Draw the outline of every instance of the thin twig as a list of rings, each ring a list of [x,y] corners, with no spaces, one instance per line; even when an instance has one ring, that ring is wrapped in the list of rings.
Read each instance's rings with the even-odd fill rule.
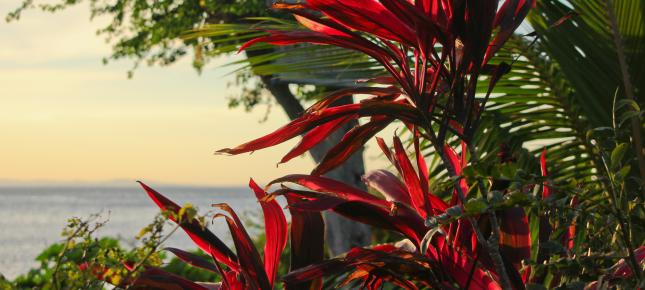
[[[157,251],[158,247],[162,244],[171,236],[172,236],[177,229],[180,228],[180,224],[178,222],[177,225],[164,237],[155,245],[152,247],[146,256],[134,265],[131,270],[128,271],[128,276],[127,274],[124,280],[124,281],[128,281],[132,274],[136,273],[137,270]],[[127,285],[126,289],[130,288],[131,285]]]
[[[54,285],[54,289],[58,290],[61,288],[58,284],[59,282],[57,278],[57,274],[59,270],[62,259],[66,253],[69,248],[69,245],[72,239],[74,239],[83,228],[84,230],[89,223],[89,221],[81,221],[81,222],[78,228],[67,238],[63,249],[57,258],[54,269],[52,273],[52,281]]]

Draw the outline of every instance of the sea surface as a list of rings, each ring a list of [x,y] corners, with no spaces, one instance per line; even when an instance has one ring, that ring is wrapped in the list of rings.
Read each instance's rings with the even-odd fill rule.
[[[57,187],[40,186],[36,187],[14,187],[0,186],[0,272],[7,278],[12,279],[38,265],[34,259],[47,246],[62,240],[61,231],[70,217],[88,217],[93,214],[99,213],[103,219],[109,219],[106,225],[98,232],[99,236],[111,236],[120,238],[125,246],[136,244],[134,237],[140,229],[150,223],[159,210],[142,189],[135,184],[133,186]],[[246,221],[259,222],[261,210],[252,192],[247,188],[240,187],[235,188],[180,187],[174,186],[152,187],[181,205],[190,203],[199,208],[201,214],[211,210],[210,204],[226,202]],[[166,241],[166,245],[186,249],[196,248],[183,231],[178,231]],[[220,219],[208,225],[212,231],[230,245],[232,243],[225,223]],[[252,226],[249,230],[251,235],[256,234],[260,229]]]

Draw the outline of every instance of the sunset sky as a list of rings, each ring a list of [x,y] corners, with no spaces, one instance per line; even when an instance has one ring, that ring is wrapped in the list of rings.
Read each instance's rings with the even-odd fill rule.
[[[235,145],[269,132],[288,121],[281,108],[275,107],[268,121],[259,124],[266,108],[259,108],[248,114],[242,109],[228,109],[226,97],[236,94],[237,89],[225,86],[232,79],[227,70],[216,67],[230,59],[217,59],[200,76],[193,70],[188,58],[170,67],[140,67],[132,80],[127,78],[126,72],[133,63],[125,61],[103,65],[101,59],[109,54],[110,46],[94,33],[106,19],[91,22],[85,5],[51,15],[36,11],[27,11],[19,22],[0,23],[0,134],[0,183],[43,182],[81,183],[117,180],[130,181],[138,179],[167,183],[215,185],[240,185],[246,183],[251,176],[261,181],[267,181],[282,174],[308,172],[313,164],[308,157],[295,159],[276,168],[275,164],[297,140],[249,155],[231,157],[212,155],[213,150]],[[0,1],[0,14],[4,15],[19,4],[19,0]],[[372,150],[367,159],[377,154]]]

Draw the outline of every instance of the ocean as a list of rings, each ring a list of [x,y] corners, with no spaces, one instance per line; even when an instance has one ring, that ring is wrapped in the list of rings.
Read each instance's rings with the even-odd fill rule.
[[[157,207],[142,189],[135,184],[131,186],[111,187],[107,186],[67,187],[49,187],[45,186],[31,187],[0,187],[0,272],[7,278],[11,279],[37,265],[34,258],[49,245],[62,240],[61,233],[69,217],[87,217],[93,214],[100,213],[102,217],[109,219],[106,225],[98,232],[99,236],[113,236],[122,240],[122,245],[133,245],[136,241],[134,237],[140,229],[150,223],[159,211]],[[223,188],[166,186],[160,187],[151,186],[180,205],[190,203],[199,208],[201,214],[211,210],[210,204],[226,202],[244,219],[261,223],[261,210],[252,192],[248,188],[240,187]],[[166,241],[166,245],[186,249],[196,248],[183,231],[178,231]],[[215,234],[230,245],[232,241],[224,221],[220,219],[208,226]],[[251,235],[257,234],[258,228],[252,227],[248,229]]]

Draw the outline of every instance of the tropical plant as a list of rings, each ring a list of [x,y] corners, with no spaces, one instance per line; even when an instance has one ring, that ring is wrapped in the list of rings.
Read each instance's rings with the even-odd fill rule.
[[[310,210],[332,209],[344,213],[347,216],[378,226],[388,227],[400,231],[419,247],[420,236],[414,230],[415,222],[394,222],[392,216],[385,213],[395,212],[394,217],[399,215],[400,207],[397,205],[386,207],[387,200],[380,200],[360,191],[352,191],[330,180],[316,176],[343,161],[343,156],[351,152],[353,146],[360,146],[391,119],[400,119],[411,131],[420,178],[415,181],[411,176],[417,176],[409,160],[406,163],[396,156],[406,156],[401,142],[396,139],[394,152],[384,148],[384,154],[393,161],[395,168],[398,169],[407,187],[408,205],[427,220],[429,225],[437,224],[428,218],[431,201],[422,199],[427,197],[428,174],[424,172],[425,162],[418,149],[419,138],[427,139],[441,160],[452,182],[445,187],[450,188],[457,182],[451,201],[455,205],[470,189],[488,199],[487,201],[477,200],[471,202],[471,207],[485,212],[474,210],[479,219],[483,216],[489,220],[489,234],[493,241],[489,243],[482,243],[482,233],[477,234],[479,226],[472,227],[470,234],[477,242],[470,242],[474,249],[478,243],[488,252],[489,266],[497,266],[488,270],[499,275],[498,279],[504,287],[510,287],[512,282],[514,287],[521,287],[522,283],[536,281],[552,286],[562,282],[576,282],[572,277],[563,277],[547,269],[546,274],[538,273],[529,276],[531,267],[522,267],[523,277],[520,280],[517,271],[518,262],[529,257],[523,250],[518,252],[525,255],[516,259],[505,257],[506,254],[496,249],[499,234],[503,242],[502,250],[506,245],[504,242],[511,242],[510,248],[526,248],[526,237],[520,234],[523,231],[528,237],[530,227],[533,262],[546,262],[547,257],[553,259],[553,254],[573,257],[576,244],[579,246],[585,234],[580,234],[574,225],[551,227],[554,219],[558,220],[557,224],[571,224],[579,213],[578,210],[588,208],[579,206],[578,196],[586,198],[582,203],[598,203],[595,193],[603,188],[585,187],[582,192],[560,185],[557,191],[549,189],[557,187],[545,184],[542,194],[533,195],[534,200],[529,203],[534,214],[531,218],[532,227],[523,211],[513,205],[523,204],[516,199],[523,200],[527,191],[518,186],[507,188],[509,181],[525,180],[521,172],[497,169],[497,174],[492,174],[478,161],[476,132],[484,136],[487,132],[478,131],[480,123],[484,123],[480,118],[482,109],[489,98],[494,86],[510,67],[502,61],[503,55],[497,59],[498,62],[491,62],[491,65],[482,67],[492,72],[487,78],[488,88],[484,87],[482,99],[476,100],[479,61],[488,60],[492,56],[484,53],[498,49],[496,45],[486,48],[478,54],[462,56],[461,53],[473,52],[473,38],[468,39],[459,34],[459,28],[467,26],[466,22],[456,26],[455,34],[461,37],[448,38],[448,43],[439,33],[435,36],[441,44],[437,50],[432,50],[433,59],[430,60],[423,53],[423,37],[406,37],[406,27],[421,27],[415,22],[419,21],[412,10],[405,10],[405,15],[410,18],[397,18],[396,9],[388,11],[388,5],[402,5],[400,9],[414,9],[396,1],[382,1],[374,4],[375,10],[361,9],[352,3],[306,2],[304,5],[281,5],[290,9],[299,9],[292,12],[298,16],[301,24],[313,31],[296,31],[296,32],[270,31],[269,35],[252,41],[251,44],[264,41],[272,44],[284,45],[298,42],[311,42],[316,44],[333,44],[367,53],[392,75],[390,77],[371,79],[386,86],[397,83],[399,92],[387,91],[393,87],[357,88],[354,93],[371,94],[374,96],[358,104],[343,106],[347,111],[326,108],[326,100],[314,104],[306,115],[271,134],[231,149],[224,149],[221,152],[237,154],[271,146],[304,132],[312,130],[304,137],[302,142],[285,157],[284,160],[299,152],[304,146],[311,146],[321,134],[333,130],[333,122],[342,122],[344,118],[354,118],[359,116],[370,116],[372,120],[355,129],[354,134],[349,134],[328,154],[324,161],[312,171],[312,176],[289,176],[272,182],[292,182],[315,191],[292,190],[284,189],[277,193],[306,199],[300,205]],[[563,112],[548,105],[543,111],[513,108],[526,100],[505,96],[512,93],[525,94],[535,87],[514,86],[513,78],[536,82],[529,72],[516,70],[514,76],[506,80],[506,89],[501,91],[504,95],[491,98],[492,109],[505,113],[508,118],[509,113],[515,112],[522,116],[536,115],[532,120],[543,118],[552,112]],[[614,206],[613,215],[618,220],[618,227],[622,233],[622,250],[631,262],[632,276],[640,277],[640,261],[635,257],[635,249],[631,246],[631,236],[628,224],[618,207]],[[517,129],[510,128],[509,133],[521,132],[526,135],[538,129],[539,139],[555,139],[558,136],[556,128],[543,124],[540,127],[523,126],[531,122],[517,125]],[[464,224],[467,227],[469,221],[473,225],[473,217],[458,211],[441,215],[444,220],[453,221],[450,217],[462,218],[457,224]],[[536,67],[527,61],[527,57],[508,51],[507,61],[514,65],[520,62],[528,63],[527,66],[533,70]],[[495,200],[495,193],[505,192],[510,201],[506,206],[512,207],[498,213],[500,203]],[[579,165],[588,166],[584,163],[563,162],[555,168],[566,171],[581,170]],[[446,142],[462,140],[461,161]],[[560,246],[564,251],[548,250],[550,238],[562,239],[565,242]],[[506,186],[496,187],[496,181],[487,186],[486,182],[489,178],[501,177],[506,179]],[[629,167],[621,167],[622,173],[606,172],[613,183],[616,176],[624,177]],[[599,150],[602,155],[604,149],[592,148],[587,152],[587,158],[596,158]],[[516,158],[501,149],[502,162],[508,163]],[[564,15],[564,18],[554,20],[551,27],[562,25],[572,15]],[[562,263],[572,262],[566,259],[547,264],[547,267],[564,267]],[[343,259],[343,263],[351,264],[358,253],[350,253]],[[566,148],[580,148],[580,143],[557,145],[563,152]],[[511,36],[502,29],[496,33],[496,40]],[[329,18],[318,18],[317,15],[301,9],[318,10]],[[619,144],[612,155],[620,157],[625,146]],[[363,38],[355,31],[369,30],[373,35]],[[579,125],[578,120],[564,120],[560,125]],[[471,176],[469,180],[475,181],[471,188],[461,175]],[[427,70],[423,61],[427,60],[436,70]],[[611,194],[613,200],[610,204],[619,205],[615,192]],[[403,94],[405,101],[397,102],[397,97]],[[597,217],[585,219],[588,222],[597,222]],[[321,268],[313,268],[317,274],[324,273]],[[537,272],[544,270],[541,265],[535,265]],[[534,49],[519,41],[516,45],[524,45],[524,48]],[[425,95],[425,86],[430,88],[430,95]],[[437,93],[442,80],[445,88]],[[628,119],[636,114],[621,114]],[[544,160],[542,163],[542,171],[547,172]],[[331,189],[320,184],[330,182]],[[595,172],[587,166],[582,171]],[[369,209],[357,210],[359,204]],[[520,1],[507,5],[527,4]],[[512,27],[511,31],[517,26],[506,24],[505,28]],[[298,275],[294,274],[287,275],[287,280]],[[450,65],[444,68],[443,62],[447,60]],[[442,69],[445,69],[448,76],[442,76]],[[489,126],[499,126],[499,123],[489,123]],[[364,268],[362,274],[372,273]],[[433,29],[432,24],[422,28]],[[494,154],[485,154],[490,160]],[[496,214],[505,217],[499,221]],[[623,201],[630,199],[625,193]],[[464,241],[451,239],[458,244]],[[566,206],[556,206],[564,201]],[[466,65],[461,67],[464,56]],[[601,180],[606,177],[604,173],[600,175]],[[377,14],[380,22],[374,21]],[[590,183],[582,178],[581,183]],[[434,98],[436,94],[445,98]],[[555,218],[559,214],[566,218]],[[629,102],[622,102],[638,108]],[[469,168],[462,168],[470,162]],[[567,175],[559,174],[565,180]],[[395,181],[386,182],[391,186]],[[521,13],[522,9],[512,9]],[[583,144],[589,146],[588,139]],[[570,212],[574,217],[566,217]],[[369,259],[361,262],[369,264]],[[425,31],[419,29],[416,32],[422,33]],[[459,43],[452,43],[451,41],[459,40]],[[474,61],[475,67],[468,61]],[[389,41],[398,42],[399,46]],[[426,72],[431,72],[427,79]],[[578,239],[577,244],[571,241]],[[437,12],[440,20],[441,12]],[[592,179],[591,174],[585,176]],[[511,263],[516,269],[509,267]],[[338,9],[341,5],[345,10]],[[455,51],[454,48],[463,45]],[[469,76],[465,78],[460,73]],[[330,97],[333,101],[334,93]],[[446,138],[449,135],[454,139]],[[424,110],[431,109],[429,113]]]
[[[643,72],[638,64],[643,58],[645,38],[643,34],[643,1],[571,1],[537,0],[538,5],[528,19],[535,31],[521,37],[514,37],[491,60],[492,64],[503,62],[512,63],[511,70],[498,81],[484,112],[472,144],[481,157],[478,163],[495,163],[501,148],[506,147],[506,155],[513,159],[517,169],[527,172],[534,171],[538,164],[535,160],[544,145],[549,149],[551,180],[557,185],[575,189],[582,198],[575,212],[578,222],[586,224],[588,228],[578,233],[599,255],[586,254],[582,247],[575,255],[602,256],[620,255],[627,256],[643,242],[645,212],[643,205],[641,130],[642,116],[637,96],[643,89]],[[385,70],[374,69],[374,61],[346,55],[337,60],[324,53],[313,53],[315,47],[292,47],[289,53],[293,54],[301,50],[308,55],[292,70],[301,74],[309,64],[319,71],[344,69],[351,72],[354,67],[365,72],[359,78],[367,79],[384,74]],[[431,145],[421,139],[421,146],[431,160],[430,187],[438,191],[450,178],[443,167]],[[611,233],[595,234],[593,229],[604,229],[607,223],[616,226],[623,237],[621,243],[602,243],[606,238],[615,239]],[[289,66],[277,67],[272,63],[254,67],[261,71],[283,70],[292,71]],[[488,79],[480,77],[477,94],[486,94]],[[610,204],[612,187],[620,190],[614,206]],[[622,161],[611,163],[612,156],[622,156]],[[212,26],[204,29],[201,34],[218,29]],[[634,265],[638,257],[629,258]],[[491,174],[490,170],[477,173]],[[617,180],[621,185],[612,185]]]
[[[538,32],[530,36],[547,39],[536,46],[511,36],[531,9],[535,1],[507,0],[498,8],[498,0],[479,1],[311,0],[304,3],[275,3],[274,8],[285,9],[295,15],[300,27],[281,22],[292,30],[270,30],[242,46],[243,50],[262,43],[281,45],[307,43],[338,46],[366,54],[387,73],[368,79],[370,84],[333,93],[313,104],[302,116],[266,136],[218,152],[234,155],[263,149],[302,135],[302,139],[281,161],[303,154],[349,120],[369,119],[349,131],[326,154],[310,174],[294,174],[275,179],[263,189],[253,182],[249,183],[263,209],[267,239],[262,260],[236,214],[227,205],[217,204],[233,236],[236,254],[213,235],[190,207],[180,207],[142,183],[149,196],[214,260],[209,261],[178,249],[169,250],[187,263],[221,274],[221,284],[196,283],[149,266],[138,272],[141,263],[125,262],[135,278],[126,280],[124,287],[256,289],[273,289],[277,264],[287,238],[287,222],[275,198],[285,196],[291,215],[291,272],[282,278],[287,289],[322,288],[324,278],[340,286],[357,284],[369,289],[379,289],[386,281],[405,289],[429,288],[444,289],[606,288],[615,287],[634,289],[643,286],[643,238],[632,230],[642,219],[642,211],[641,180],[629,178],[634,158],[627,153],[630,144],[638,148],[634,127],[623,128],[624,121],[635,120],[641,124],[639,104],[614,97],[609,128],[598,128],[575,139],[549,146],[552,163],[546,162],[547,151],[543,149],[538,162],[531,154],[519,155],[516,145],[499,140],[501,134],[524,137],[518,140],[550,140],[562,136],[558,128],[579,128],[588,121],[569,117],[581,107],[560,107],[575,103],[571,94],[579,94],[561,81],[559,67],[550,65],[539,49],[553,37]],[[353,249],[346,254],[323,261],[322,211],[332,211],[359,222],[400,233],[405,239],[400,242]],[[347,162],[348,157],[389,124],[401,122],[409,134],[409,145],[394,135],[391,149],[383,138],[375,139],[399,177],[387,170],[372,171],[362,178],[375,194],[321,175]],[[360,102],[329,106],[347,93],[367,96]],[[547,21],[549,27],[561,27],[573,14]],[[569,156],[586,149],[583,162]],[[541,96],[538,90],[543,87],[556,88]],[[334,275],[347,274],[336,283]],[[541,166],[538,175],[531,164]]]

